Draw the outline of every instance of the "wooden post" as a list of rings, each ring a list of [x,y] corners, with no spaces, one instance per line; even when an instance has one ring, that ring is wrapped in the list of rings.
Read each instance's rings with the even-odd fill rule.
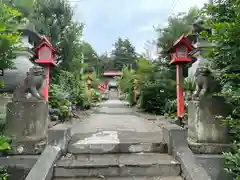
[[[183,117],[184,110],[184,106],[183,89],[183,68],[181,64],[177,64],[176,67],[176,82],[177,88],[176,86],[177,94],[177,116],[181,118]]]
[[[88,94],[89,99],[91,102],[91,94],[92,82],[92,78],[90,73],[87,78],[87,82]]]
[[[137,102],[137,80],[135,79],[133,79],[132,92],[133,90],[132,95],[132,102],[134,106]]]

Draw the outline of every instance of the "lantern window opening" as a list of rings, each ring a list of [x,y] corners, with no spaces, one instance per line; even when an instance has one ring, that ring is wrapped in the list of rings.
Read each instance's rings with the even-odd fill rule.
[[[188,57],[188,47],[184,45],[181,46],[180,45],[177,49],[176,47],[176,53],[177,57],[180,57],[178,58],[183,57]]]
[[[42,59],[47,59],[51,58],[52,54],[52,51],[49,47],[45,46],[41,48],[40,47],[39,54],[39,58]]]

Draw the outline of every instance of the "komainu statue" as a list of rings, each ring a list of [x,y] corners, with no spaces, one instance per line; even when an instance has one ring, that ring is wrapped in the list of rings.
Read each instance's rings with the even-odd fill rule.
[[[44,70],[42,67],[35,65],[31,68],[30,69],[28,73],[27,71],[27,76],[22,83],[18,85],[13,94],[13,101],[17,101],[30,100],[42,100],[44,99],[41,93],[41,90],[43,85],[45,81],[45,75]],[[32,95],[28,98],[27,99],[27,95]]]
[[[195,74],[196,86],[196,87],[195,91],[192,96],[193,100],[198,100],[202,97],[209,95],[211,95],[215,92],[217,92],[217,84],[211,71],[206,67],[198,67]]]

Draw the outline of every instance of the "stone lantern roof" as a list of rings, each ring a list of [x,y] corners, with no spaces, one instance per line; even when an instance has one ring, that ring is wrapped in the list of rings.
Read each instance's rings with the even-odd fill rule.
[[[24,19],[25,23],[23,24],[19,27],[19,31],[20,31],[22,36],[28,36],[31,43],[32,41],[33,45],[34,46],[39,43],[42,37],[36,30],[34,25],[27,19]]]

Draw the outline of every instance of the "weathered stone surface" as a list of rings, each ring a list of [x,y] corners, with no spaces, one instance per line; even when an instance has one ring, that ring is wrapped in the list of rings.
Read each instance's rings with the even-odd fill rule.
[[[174,154],[172,155],[180,162],[183,175],[186,180],[211,180],[211,179],[203,167],[202,167],[196,163],[196,159],[191,150],[189,149],[187,140],[186,135],[187,137],[186,131],[182,128],[176,125],[173,124],[168,126],[164,127],[163,133],[163,137],[166,142],[168,143],[170,154]]]
[[[27,101],[23,102],[9,102],[7,106],[7,112],[6,116],[7,122],[4,134],[12,138],[12,142],[11,146],[12,146],[11,152],[14,154],[31,154],[40,153],[44,147],[47,135],[48,123],[48,104],[44,101]]]
[[[137,176],[145,175],[152,176],[156,175],[169,176],[177,176],[181,173],[180,167],[178,162],[174,160],[171,156],[152,153],[141,154],[121,154],[113,155],[109,154],[101,155],[81,155],[77,156],[77,159],[63,160],[58,161],[57,165],[55,168],[55,177],[70,177],[91,176],[103,175],[106,176],[132,176],[139,175]]]
[[[81,134],[81,133],[73,135],[69,144],[69,149],[68,147],[69,152],[76,154],[83,153],[93,153],[122,152],[126,153],[127,152],[166,152],[166,143],[159,141],[159,137],[161,137],[161,132],[142,132],[122,131],[101,131],[97,133],[87,133]]]
[[[68,148],[68,152],[72,155],[62,157],[57,163],[54,172],[55,179],[61,178],[76,179],[85,177],[89,178],[100,177],[112,178],[128,177],[128,179],[143,176],[149,176],[149,178],[154,176],[169,177],[173,177],[165,180],[175,180],[181,174],[180,164],[167,154],[153,153],[151,152],[166,152],[166,144],[163,140],[162,135],[162,129],[151,122],[136,116],[127,114],[128,112],[132,114],[131,109],[121,106],[117,106],[123,104],[119,101],[114,100],[110,101],[106,101],[104,105],[100,105],[100,109],[101,113],[91,115],[88,120],[75,123],[72,130],[72,136]]]
[[[6,122],[6,107],[7,103],[12,101],[12,97],[11,96],[1,95],[0,96],[0,124],[5,124]]]
[[[55,126],[48,130],[48,144],[51,145],[55,146],[58,145],[63,150],[61,151],[65,151],[67,150],[67,146],[69,141],[71,137],[71,129],[69,125],[63,124],[59,124]]]
[[[199,101],[193,101],[189,102],[188,109],[188,135],[189,139],[193,142],[206,143],[221,143],[225,144],[229,143],[229,132],[228,134],[229,129],[228,126],[223,124],[221,120],[229,113],[230,108],[228,108],[229,106],[225,103],[224,99],[222,99],[218,97],[205,97],[207,98],[203,98]]]
[[[230,144],[225,144],[209,143],[195,143],[190,141],[192,140],[188,140],[189,146],[193,153],[198,154],[222,154],[224,152],[230,152],[232,147],[231,146]]]
[[[19,166],[10,166],[8,167],[7,168],[7,172],[9,175],[7,178],[7,180],[25,180],[26,177],[30,170],[30,169]]]
[[[117,115],[119,114],[123,114],[127,115],[125,114],[133,115],[133,113],[132,109],[128,108],[124,107],[126,108],[121,108],[117,107],[113,108],[110,108],[106,106],[98,108],[95,110],[96,115],[97,114],[109,114],[109,115],[113,114]]]
[[[178,176],[179,177],[163,177],[157,176],[151,177],[147,176],[143,177],[143,176],[140,177],[134,176],[130,177],[104,177],[104,179],[109,180],[183,180],[182,177]],[[98,180],[102,178],[97,177],[83,177],[81,178],[55,178],[52,180]]]
[[[224,170],[224,166],[225,160],[223,156],[224,155],[213,155],[204,154],[200,155],[196,155],[197,164],[198,163],[203,166],[208,173],[212,180],[229,180],[233,178]]]
[[[25,180],[52,180],[53,174],[53,170],[54,164],[61,154],[61,148],[58,146],[54,146],[48,145],[43,152],[38,160],[29,173]]]
[[[15,156],[0,157],[0,167],[8,166],[12,167],[15,166],[19,167],[23,169],[31,169],[34,165],[39,157],[39,155],[13,155]]]

